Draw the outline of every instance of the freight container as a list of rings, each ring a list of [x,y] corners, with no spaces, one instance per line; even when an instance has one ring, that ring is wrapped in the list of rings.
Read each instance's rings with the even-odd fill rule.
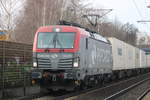
[[[129,69],[133,69],[135,68],[137,63],[135,61],[138,59],[135,59],[136,54],[135,53],[135,49],[137,49],[133,46],[122,41],[112,37],[108,39],[111,43],[112,44],[112,48],[113,64],[113,70],[120,70]]]
[[[135,66],[136,68],[140,68],[140,49],[139,48],[135,48]]]
[[[146,55],[144,51],[142,50],[140,50],[140,68],[145,68],[146,66]]]
[[[146,55],[148,56],[147,59],[148,64],[147,67],[150,67],[150,54]]]
[[[125,54],[126,56],[125,52],[126,54],[125,49],[125,44],[121,41],[115,38],[109,38],[108,40],[110,41],[112,45],[112,49],[113,63],[113,70],[120,70],[124,69],[125,65],[125,61],[126,62],[124,58],[126,57]]]
[[[125,54],[126,58],[125,62],[126,61],[125,63],[128,65],[124,68],[127,69],[134,69],[135,67],[135,47],[134,47],[131,45],[124,42],[126,45],[125,49],[126,51],[126,56]]]

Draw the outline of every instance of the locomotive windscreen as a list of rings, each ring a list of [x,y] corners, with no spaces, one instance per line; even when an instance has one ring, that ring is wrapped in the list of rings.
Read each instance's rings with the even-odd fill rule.
[[[60,33],[56,32],[58,33],[48,32],[40,32],[38,35],[38,39],[37,48],[44,48],[42,49],[47,48],[72,48],[74,47],[74,43],[75,33],[73,32],[58,32]]]

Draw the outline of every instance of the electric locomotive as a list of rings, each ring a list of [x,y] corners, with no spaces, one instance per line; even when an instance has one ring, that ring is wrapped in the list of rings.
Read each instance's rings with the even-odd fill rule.
[[[59,89],[72,90],[79,87],[91,86],[100,82],[103,81],[104,77],[109,77],[110,73],[112,73],[112,60],[111,45],[108,40],[92,31],[91,31],[76,24],[68,24],[68,23],[64,25],[55,25],[40,27],[37,31],[35,35],[33,47],[33,61],[32,82],[34,83],[36,82],[40,84],[42,88],[46,89],[59,90]]]

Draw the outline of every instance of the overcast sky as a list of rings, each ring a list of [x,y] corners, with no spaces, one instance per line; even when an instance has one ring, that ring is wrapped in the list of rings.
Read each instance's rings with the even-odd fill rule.
[[[148,5],[150,5],[150,0],[91,0],[90,3],[92,3],[94,7],[99,8],[103,8],[101,7],[111,9],[113,9],[113,10],[108,16],[112,21],[116,18],[123,23],[127,23],[128,22],[135,25],[139,30],[143,32],[147,32],[150,36],[150,22],[148,23],[137,23],[137,21],[142,20],[150,20],[150,8],[147,8]]]

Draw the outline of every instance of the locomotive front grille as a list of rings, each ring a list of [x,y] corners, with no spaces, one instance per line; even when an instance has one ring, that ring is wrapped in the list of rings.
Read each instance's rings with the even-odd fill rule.
[[[60,59],[58,63],[58,67],[61,68],[66,68],[74,66],[73,65],[73,59],[71,58],[67,58],[69,59]]]
[[[65,68],[72,68],[73,64],[73,60],[74,62],[73,58],[73,54],[71,53],[38,53],[37,55],[37,59],[36,60],[39,68],[57,69],[58,68],[62,69]]]
[[[38,67],[43,67],[50,68],[51,66],[51,61],[48,59],[39,58],[37,59],[38,65]]]
[[[60,68],[69,68],[73,66],[73,59],[71,58],[67,59],[59,59],[59,61],[57,63],[57,67]],[[53,63],[55,63],[50,61],[52,60],[48,59],[39,58],[37,59],[38,65],[38,67],[41,68],[51,68]]]

